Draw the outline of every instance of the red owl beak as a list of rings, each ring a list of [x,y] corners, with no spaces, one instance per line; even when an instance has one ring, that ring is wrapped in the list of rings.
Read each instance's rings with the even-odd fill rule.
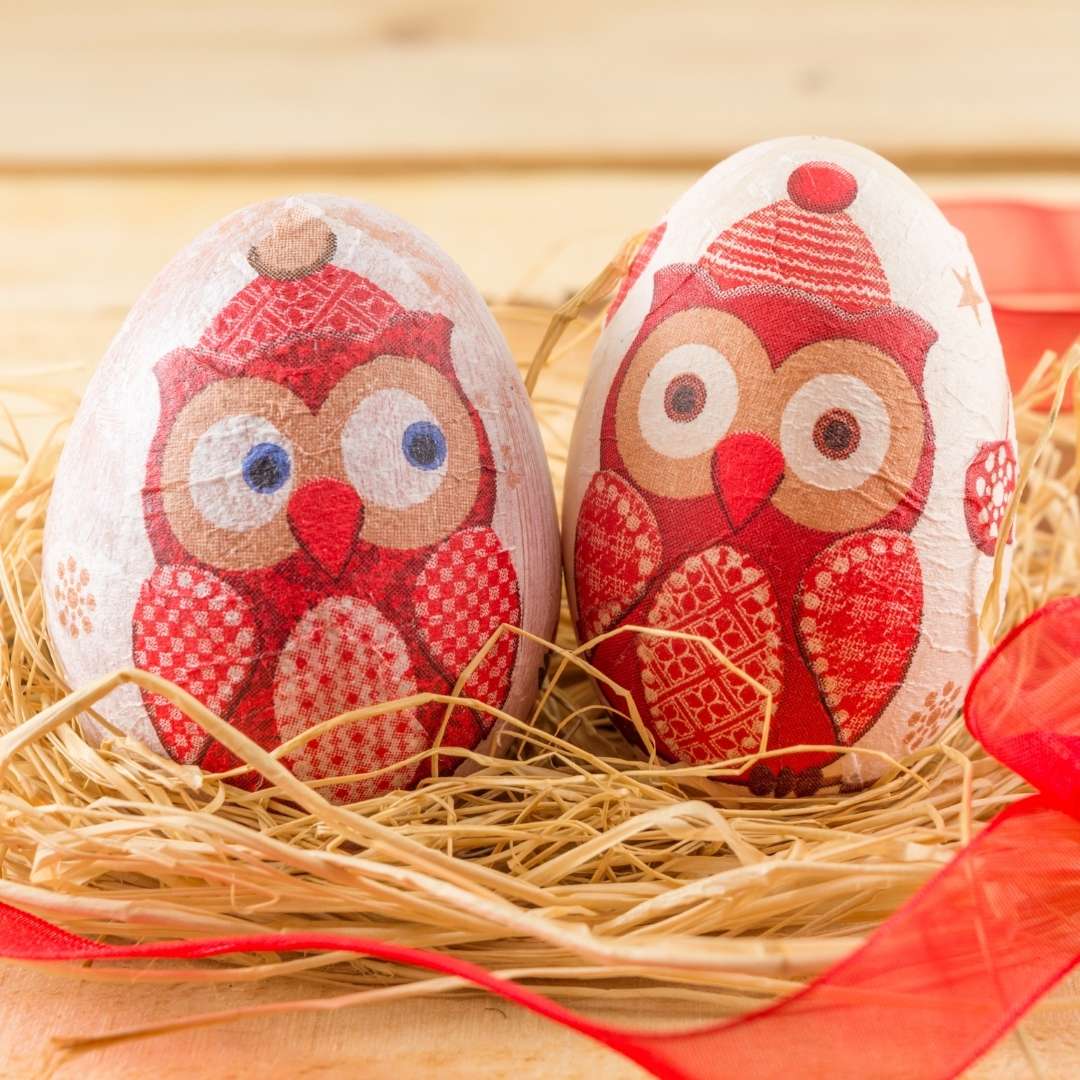
[[[715,448],[713,459],[713,483],[724,510],[733,528],[738,529],[775,492],[784,470],[784,460],[781,451],[769,440],[759,435],[748,433],[737,433],[726,436]]]
[[[363,520],[363,505],[356,491],[345,483],[327,478],[320,478],[309,482],[292,494],[287,507],[287,517],[293,533],[301,547],[334,578],[340,577],[350,555]]]

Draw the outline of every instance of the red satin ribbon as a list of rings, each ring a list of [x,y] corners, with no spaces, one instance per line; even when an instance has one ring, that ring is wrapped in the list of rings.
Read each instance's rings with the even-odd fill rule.
[[[1039,793],[1009,807],[906,905],[878,929],[858,951],[794,995],[747,1016],[687,1033],[632,1030],[594,1022],[535,992],[453,957],[335,933],[283,933],[120,946],[97,944],[9,906],[0,905],[0,956],[40,962],[161,958],[202,958],[236,952],[344,950],[458,976],[610,1046],[665,1080],[695,1080],[734,1075],[757,1078],[827,1077],[831,1080],[936,1080],[954,1077],[1002,1035],[1044,993],[1080,960],[1080,599],[1053,600],[1010,634],[991,654],[974,677],[965,702],[967,725],[990,753],[1031,782]]]

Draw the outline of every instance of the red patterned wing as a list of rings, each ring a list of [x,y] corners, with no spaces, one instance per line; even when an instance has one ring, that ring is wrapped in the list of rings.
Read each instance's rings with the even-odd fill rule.
[[[451,685],[502,623],[520,626],[521,610],[518,584],[511,558],[491,528],[472,528],[459,531],[434,550],[415,582],[413,596],[417,631],[426,648]],[[519,640],[515,634],[504,632],[466,684],[462,693],[499,708],[508,694]],[[458,744],[478,741],[466,729],[449,732],[448,741]],[[490,727],[489,717],[476,717],[482,731]],[[466,717],[454,715],[453,726],[466,723]]]
[[[133,615],[133,655],[136,667],[161,675],[189,692],[219,716],[227,717],[251,669],[256,653],[256,636],[254,620],[247,600],[210,572],[185,566],[165,565],[157,568],[141,587]],[[143,693],[144,704],[167,752],[179,763],[198,762],[212,740],[203,729],[161,695]]]
[[[656,518],[642,496],[622,477],[612,471],[601,471],[592,478],[581,504],[577,525],[574,558],[575,586],[579,635],[586,642],[611,627],[642,595],[661,562],[662,546]]]
[[[843,745],[852,745],[874,725],[904,678],[919,639],[923,602],[923,586],[920,563],[910,535],[881,529],[848,536],[827,547],[809,566],[796,601],[796,634]]]

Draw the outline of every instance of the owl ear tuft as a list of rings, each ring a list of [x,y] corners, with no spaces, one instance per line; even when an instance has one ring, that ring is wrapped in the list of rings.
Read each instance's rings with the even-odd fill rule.
[[[937,331],[924,319],[915,313],[901,307],[892,307],[880,312],[876,312],[859,320],[866,328],[860,336],[869,343],[875,345],[898,360],[914,384],[922,387],[926,363],[929,352],[938,339]]]
[[[708,303],[709,299],[715,297],[719,291],[716,285],[699,266],[684,264],[675,264],[662,267],[655,273],[653,284],[653,299],[649,313],[655,313],[662,309],[673,297],[678,296],[681,303],[692,299]]]
[[[158,382],[162,402],[182,405],[207,385],[219,379],[236,375],[240,372],[241,366],[237,360],[208,351],[178,348],[162,357],[154,366],[153,370]]]
[[[451,353],[452,322],[443,314],[420,311],[403,311],[393,316],[373,343],[373,356],[383,351],[402,356],[413,356],[449,375],[454,375]]]
[[[331,261],[336,251],[336,237],[323,218],[299,207],[290,207],[275,220],[269,233],[252,246],[248,254],[248,262],[261,276],[282,281],[297,280],[315,272]]]

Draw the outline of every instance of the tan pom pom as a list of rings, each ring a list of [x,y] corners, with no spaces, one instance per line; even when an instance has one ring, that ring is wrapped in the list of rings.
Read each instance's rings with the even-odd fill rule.
[[[248,255],[249,264],[261,275],[275,279],[287,281],[299,279],[318,270],[333,258],[336,248],[336,237],[323,219],[300,208],[290,208],[276,220],[269,234],[251,248]]]

